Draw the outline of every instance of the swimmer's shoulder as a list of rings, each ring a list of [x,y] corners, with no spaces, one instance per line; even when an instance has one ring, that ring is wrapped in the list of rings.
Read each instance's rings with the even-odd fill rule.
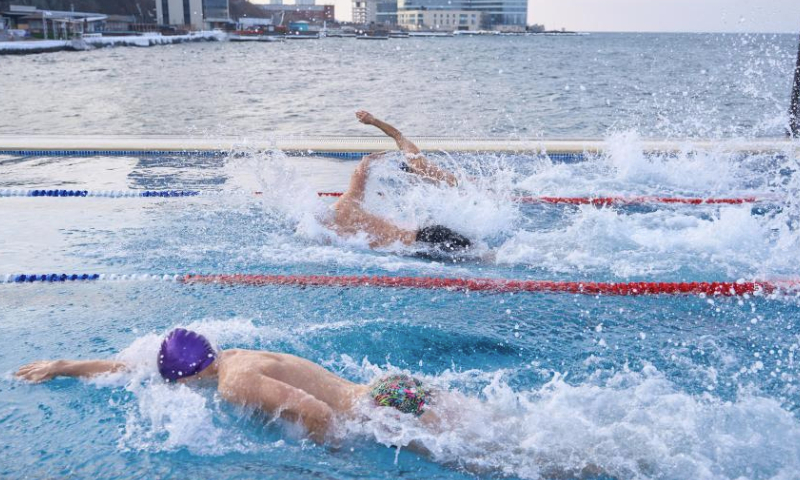
[[[262,350],[234,349],[222,351],[220,356],[226,363],[233,364],[240,364],[245,365],[260,361],[280,361],[284,358],[286,354]]]

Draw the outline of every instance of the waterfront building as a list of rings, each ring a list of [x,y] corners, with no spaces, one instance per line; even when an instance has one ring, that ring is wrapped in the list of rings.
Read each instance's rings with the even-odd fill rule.
[[[483,13],[483,27],[503,31],[524,31],[527,23],[527,12],[528,0],[467,0],[466,10],[479,11]]]
[[[398,0],[398,12],[403,12],[437,10],[455,10],[481,12],[481,28],[505,31],[524,31],[527,23],[527,0]],[[433,28],[433,24],[427,24],[428,27]]]
[[[378,0],[376,6],[376,23],[387,25],[396,25],[398,21],[397,15],[398,11],[398,4],[397,0]]]
[[[255,29],[259,27],[265,27],[275,25],[272,18],[243,17],[238,19],[237,29],[242,30]]]
[[[137,24],[136,17],[132,15],[107,15],[107,17],[103,31],[103,33],[108,34],[113,33],[126,34],[132,31]]]
[[[397,0],[398,6],[398,11],[407,10],[454,10],[465,9],[468,0]]]
[[[299,4],[291,5],[259,4],[258,7],[271,17],[274,25],[287,25],[294,22],[305,22],[315,25],[321,25],[325,22],[333,22],[335,17],[335,9],[334,5],[303,5]]]
[[[376,20],[376,9],[377,5],[375,0],[353,0],[352,7],[352,21],[356,24],[365,24],[374,23]]]
[[[397,13],[398,25],[403,28],[412,31],[475,31],[481,29],[483,13],[478,11],[466,10],[438,9],[433,10],[421,9],[416,10],[402,10]]]
[[[353,0],[353,23],[362,25],[375,24],[393,25],[397,24],[398,0]]]
[[[202,9],[202,0],[156,0],[157,18],[158,23],[165,25],[183,26],[185,28],[193,28],[198,30],[203,28]]]
[[[98,13],[67,11],[41,10],[33,6],[10,5],[8,11],[2,12],[2,16],[6,18],[11,29],[27,30],[30,35],[35,37],[55,39],[66,39],[82,35],[86,33],[98,33],[104,31],[107,15]]]
[[[229,15],[229,0],[156,0],[157,19],[160,24],[167,25],[181,26],[188,29],[198,30],[220,28],[226,28],[233,23]]]
[[[207,29],[226,29],[234,24],[230,17],[229,0],[202,0],[204,28]]]

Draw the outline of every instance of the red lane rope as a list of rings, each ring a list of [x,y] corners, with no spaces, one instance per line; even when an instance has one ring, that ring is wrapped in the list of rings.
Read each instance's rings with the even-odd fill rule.
[[[626,197],[621,197],[615,196],[613,197],[516,197],[515,200],[524,203],[544,203],[581,205],[588,204],[599,206],[608,205],[631,204],[651,204],[655,203],[701,205],[702,204],[737,204],[754,203],[760,200],[755,197],[725,198],[658,197],[648,196]]]
[[[718,198],[674,197],[640,196],[630,197],[615,196],[601,197],[568,197],[546,196],[519,196],[512,199],[518,202],[523,203],[540,203],[602,206],[609,205],[644,204],[662,203],[669,204],[686,204],[690,205],[713,204],[729,204],[733,205],[760,202],[758,197]],[[320,197],[341,197],[344,192],[317,192]]]
[[[184,283],[196,284],[247,285],[251,286],[282,285],[330,287],[378,287],[432,289],[442,289],[458,291],[574,293],[575,294],[632,296],[637,295],[679,295],[683,294],[725,296],[758,295],[800,289],[800,281],[786,281],[776,282],[764,281],[742,282],[628,282],[624,283],[514,280],[476,278],[472,279],[421,277],[351,276],[293,275],[231,274],[233,275],[186,275],[180,280]]]

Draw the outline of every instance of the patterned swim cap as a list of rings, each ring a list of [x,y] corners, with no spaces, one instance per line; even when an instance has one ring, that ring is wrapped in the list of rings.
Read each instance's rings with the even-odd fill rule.
[[[189,377],[200,372],[209,366],[215,359],[216,353],[208,340],[195,332],[179,328],[170,332],[161,344],[158,360],[158,366],[161,376],[168,381],[176,381],[181,378]]]
[[[388,406],[393,407],[403,413],[410,413],[418,416],[424,413],[424,407],[426,403],[430,401],[431,395],[430,391],[422,386],[420,381],[410,376],[403,374],[395,374],[381,379],[371,388],[370,393],[378,406]]]

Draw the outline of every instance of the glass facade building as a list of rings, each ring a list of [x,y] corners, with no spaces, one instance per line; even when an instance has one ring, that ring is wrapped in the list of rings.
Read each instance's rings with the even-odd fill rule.
[[[203,13],[205,19],[229,19],[229,4],[228,0],[203,0]]]
[[[527,22],[527,0],[467,0],[466,10],[482,11],[484,26],[489,27],[493,27],[498,25],[517,26],[525,27]]]

